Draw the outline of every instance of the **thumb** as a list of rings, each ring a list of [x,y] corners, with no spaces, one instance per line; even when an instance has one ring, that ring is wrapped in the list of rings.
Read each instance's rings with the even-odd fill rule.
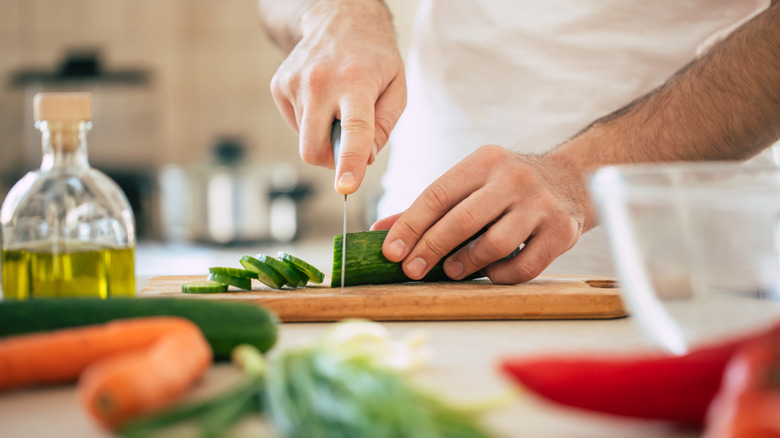
[[[389,230],[395,222],[399,219],[403,212],[401,212],[379,220],[375,222],[375,223],[371,225],[370,230],[374,231],[375,230]]]

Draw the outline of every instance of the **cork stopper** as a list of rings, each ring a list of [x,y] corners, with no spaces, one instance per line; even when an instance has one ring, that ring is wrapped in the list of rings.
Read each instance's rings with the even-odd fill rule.
[[[91,120],[91,94],[84,92],[71,92],[69,93],[39,93],[34,98],[34,115],[35,121],[65,122],[70,121],[87,121]]]

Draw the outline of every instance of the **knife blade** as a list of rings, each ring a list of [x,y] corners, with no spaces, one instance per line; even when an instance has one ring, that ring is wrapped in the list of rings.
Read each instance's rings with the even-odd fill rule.
[[[347,194],[344,194],[343,215],[342,247],[341,280],[341,289],[343,292],[345,281],[345,275],[346,267],[345,263],[346,259],[347,217]],[[338,159],[340,148],[341,125],[339,119],[335,119],[332,125],[331,134],[331,138],[334,160],[334,167],[338,167]]]

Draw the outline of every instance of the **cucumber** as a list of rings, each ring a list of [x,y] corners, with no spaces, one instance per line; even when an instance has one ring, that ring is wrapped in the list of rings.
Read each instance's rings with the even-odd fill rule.
[[[186,318],[198,325],[211,346],[216,359],[229,359],[233,348],[243,343],[252,344],[265,353],[275,344],[278,334],[278,319],[275,314],[263,307],[253,304],[235,302],[173,298],[111,298],[107,299],[81,298],[45,298],[20,301],[10,301],[0,302],[0,337],[72,327],[104,323],[115,319],[151,316],[177,316]]]
[[[215,293],[224,292],[228,290],[228,285],[220,282],[212,281],[207,280],[207,281],[194,282],[186,283],[182,285],[182,293]]]
[[[308,283],[310,279],[308,275],[302,270],[291,262],[286,260],[279,257],[275,257],[290,268],[298,274],[300,280],[297,286],[300,287],[305,287]]]
[[[348,233],[346,244],[346,259],[345,286],[368,284],[387,284],[414,281],[404,274],[401,263],[387,261],[382,252],[382,245],[389,230],[378,230],[362,232]],[[339,287],[341,283],[342,253],[342,234],[334,236],[333,268],[331,280],[331,287]],[[421,281],[427,282],[440,281],[453,281],[444,273],[443,266],[444,256],[429,272]],[[465,280],[472,279],[481,276],[478,272],[464,279]],[[454,253],[468,242],[468,240],[450,253]]]
[[[208,281],[223,283],[226,285],[231,285],[243,290],[251,290],[251,278],[247,277],[235,277],[227,275],[217,274],[211,273],[207,278]]]
[[[292,287],[297,287],[301,282],[300,274],[279,259],[263,254],[258,254],[254,257],[260,262],[269,265],[283,276],[286,284]]]
[[[272,289],[281,289],[286,281],[282,275],[272,267],[266,263],[260,261],[253,257],[247,255],[240,258],[240,263],[247,269],[256,272],[258,275],[258,280]]]
[[[302,271],[308,276],[310,281],[318,284],[323,282],[324,278],[324,274],[319,270],[306,262],[298,258],[284,252],[278,252],[278,258],[285,260],[291,263],[297,267]]]
[[[224,267],[209,267],[209,273],[224,275],[235,277],[242,277],[258,279],[257,273],[249,270],[243,269]]]

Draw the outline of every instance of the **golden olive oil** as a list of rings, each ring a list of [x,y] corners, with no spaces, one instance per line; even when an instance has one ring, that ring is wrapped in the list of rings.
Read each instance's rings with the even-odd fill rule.
[[[100,248],[93,246],[71,245],[64,252],[43,251],[37,248],[30,248],[2,250],[2,275],[3,295],[5,299],[20,299],[50,297],[101,297],[134,296],[135,290],[134,279],[134,248]]]

